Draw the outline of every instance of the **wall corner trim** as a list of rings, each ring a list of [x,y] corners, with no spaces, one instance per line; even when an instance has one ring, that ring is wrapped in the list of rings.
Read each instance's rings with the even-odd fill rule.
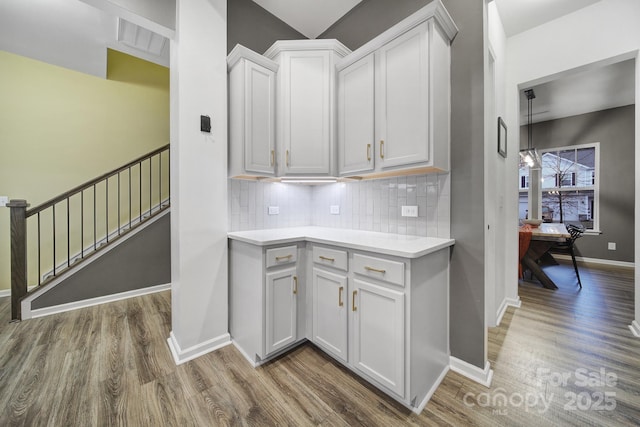
[[[508,307],[511,306],[515,308],[521,308],[521,301],[518,295],[514,298],[505,298],[502,302],[498,311],[496,315],[496,327],[500,326],[503,317]]]
[[[171,336],[167,339],[168,345],[176,365],[180,365],[208,353],[216,350],[232,343],[229,333],[226,333],[185,349],[181,349],[172,330],[169,335]]]
[[[639,324],[637,320],[634,320],[629,326],[629,328],[635,337],[640,338],[640,322]]]
[[[489,361],[487,361],[483,369],[455,357],[451,356],[450,359],[450,369],[455,372],[486,387],[490,387],[492,381],[493,371],[490,367]]]

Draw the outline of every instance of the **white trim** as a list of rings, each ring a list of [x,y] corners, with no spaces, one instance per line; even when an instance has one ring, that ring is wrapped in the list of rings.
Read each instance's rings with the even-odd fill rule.
[[[226,333],[182,350],[172,330],[170,336],[167,340],[173,358],[176,365],[180,365],[184,363],[228,345],[232,343],[230,335]]]
[[[312,50],[333,50],[336,54],[342,58],[351,53],[351,50],[348,48],[337,39],[304,39],[302,40],[279,40],[273,43],[269,49],[264,54],[265,57],[271,60],[281,53],[285,51]]]
[[[411,407],[411,411],[419,415],[423,410],[441,383],[444,379],[447,373],[449,372],[450,368],[449,366],[445,366],[441,373],[436,380],[432,386],[428,391],[425,397],[421,403],[416,407]]]
[[[3,289],[5,290],[0,290],[0,298],[5,297],[10,297],[11,295],[11,289]],[[29,292],[34,289],[38,287],[36,286],[38,285],[28,286],[28,292]]]
[[[635,268],[635,262],[630,262],[611,260],[594,258],[582,257],[576,256],[576,261],[584,263],[613,266],[628,268]],[[562,260],[571,261],[571,256],[562,254],[551,254],[554,258]]]
[[[507,308],[510,306],[517,308],[521,308],[521,301],[518,295],[516,298],[504,298],[496,314],[496,327],[499,326]]]
[[[455,357],[451,356],[450,359],[450,369],[455,372],[486,387],[490,387],[493,375],[493,371],[490,367],[489,361],[486,362],[484,369],[479,368]]]
[[[272,71],[276,73],[279,67],[279,64],[262,55],[259,54],[243,45],[237,44],[228,55],[227,58],[228,69],[230,70],[234,67],[236,63],[242,59],[246,59]]]
[[[244,350],[243,348],[238,345],[237,341],[233,340],[232,339],[232,344],[241,354],[251,365],[254,369],[255,368],[259,366],[259,362],[255,362]]]
[[[171,284],[162,284],[124,292],[120,293],[87,299],[63,304],[44,308],[31,310],[30,305],[22,301],[22,319],[36,318],[88,307],[140,296],[165,291],[171,289]]]
[[[640,338],[640,324],[637,322],[639,321],[634,320],[629,326],[629,328],[635,337],[636,337]]]

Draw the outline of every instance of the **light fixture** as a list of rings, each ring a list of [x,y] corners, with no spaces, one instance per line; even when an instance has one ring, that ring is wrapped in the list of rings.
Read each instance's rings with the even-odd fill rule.
[[[532,101],[535,97],[534,89],[527,89],[524,91],[527,98],[528,104],[527,124],[528,128],[528,137],[527,148],[519,150],[520,158],[520,162],[522,166],[526,165],[531,169],[541,169],[541,159],[536,149],[532,145]]]
[[[337,178],[333,177],[294,177],[290,178],[284,177],[280,181],[281,183],[298,184],[328,184],[337,182]]]

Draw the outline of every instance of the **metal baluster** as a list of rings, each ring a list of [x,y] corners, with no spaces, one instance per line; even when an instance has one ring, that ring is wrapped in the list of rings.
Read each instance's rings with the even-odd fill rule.
[[[96,198],[97,200],[96,193],[96,186],[94,183],[93,188],[93,227],[94,247],[94,252],[97,248],[97,238],[96,233],[97,235],[96,226],[96,209],[97,211],[96,204]]]
[[[55,208],[56,204],[52,205],[52,211],[53,213],[52,218],[53,224],[52,222],[53,228],[53,276],[57,275],[56,274],[56,231]]]
[[[68,196],[66,200],[67,202],[67,267],[70,267],[70,199]]]
[[[38,233],[37,231],[38,245],[38,285],[42,284],[41,283],[41,231],[40,216],[40,212],[38,212],[37,215],[37,222],[38,228],[37,226]]]
[[[159,164],[158,168],[159,172],[159,200],[158,198],[159,204],[159,209],[162,209],[162,162],[161,164],[162,158],[162,152],[160,152],[159,155]]]
[[[139,223],[143,222],[142,221],[142,160],[139,164]]]
[[[152,157],[150,157],[149,160],[149,216],[151,216],[152,208]]]
[[[106,216],[105,223],[106,227],[105,231],[106,235],[106,241],[108,244],[109,240],[108,217],[108,184],[109,178],[107,177],[105,181],[105,194],[106,192],[105,199],[105,218]]]
[[[120,178],[120,172],[118,172],[117,177],[118,188],[117,195],[117,211],[118,211],[117,215],[118,219],[117,230],[118,236],[120,235],[121,225],[121,215],[120,211],[121,205],[120,185],[121,187]]]
[[[129,229],[131,229],[132,221],[131,223],[132,212],[131,207],[132,203],[131,192],[131,167],[129,167],[128,169],[129,179],[128,181],[129,187]]]
[[[81,215],[80,213],[81,221],[81,228],[80,232],[81,236],[81,257],[83,260],[84,256],[84,190],[81,190],[80,195],[81,193]]]

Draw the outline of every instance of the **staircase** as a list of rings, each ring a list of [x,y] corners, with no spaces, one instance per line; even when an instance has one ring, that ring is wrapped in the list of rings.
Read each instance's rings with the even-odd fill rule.
[[[169,164],[169,145],[165,145],[118,168],[70,190],[38,206],[30,208],[26,200],[12,200],[7,205],[10,209],[11,263],[11,291],[12,321],[22,320],[21,302],[54,287],[109,250],[117,246],[167,213],[170,207]]]

